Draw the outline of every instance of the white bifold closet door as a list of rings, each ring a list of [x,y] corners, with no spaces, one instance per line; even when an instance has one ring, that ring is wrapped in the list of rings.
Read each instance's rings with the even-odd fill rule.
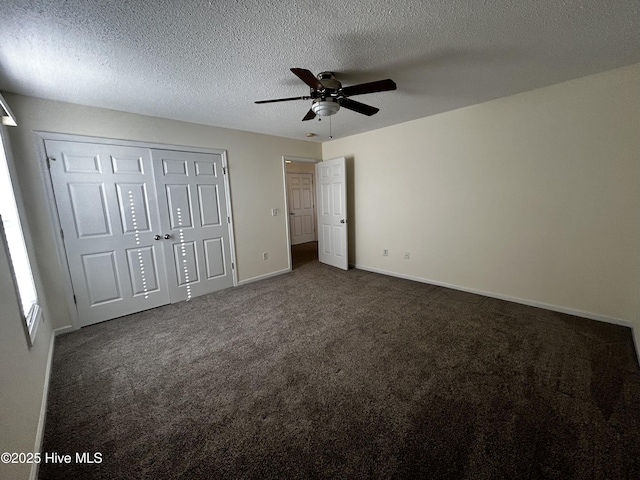
[[[160,223],[164,238],[164,257],[167,270],[169,293],[172,303],[233,286],[228,216],[221,156],[217,155],[159,150],[153,150],[152,155],[160,215]]]
[[[222,155],[161,150],[137,147],[65,141],[46,140],[45,144],[70,276],[81,326],[87,325],[205,294],[233,285],[227,200]]]

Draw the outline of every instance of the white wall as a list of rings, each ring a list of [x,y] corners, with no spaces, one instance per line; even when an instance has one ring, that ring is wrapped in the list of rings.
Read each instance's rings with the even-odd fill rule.
[[[10,130],[18,174],[43,283],[47,289],[45,293],[54,328],[71,325],[62,287],[59,281],[62,275],[54,247],[54,233],[47,207],[39,156],[34,131],[44,131],[208,148],[226,149],[228,153],[230,190],[233,208],[238,274],[240,281],[286,269],[288,262],[286,223],[283,215],[271,217],[271,207],[285,212],[282,170],[282,155],[320,158],[321,148],[318,143],[295,140],[194,124],[109,110],[8,94],[4,96],[18,119],[18,127]],[[261,259],[264,251],[270,253],[267,261]]]
[[[352,212],[350,216],[350,261],[360,266],[457,286],[634,323],[637,337],[640,331],[638,300],[640,291],[640,64],[591,76],[323,144],[323,159],[346,156],[351,165]],[[389,248],[389,257],[382,257],[382,248]],[[405,250],[411,253],[411,260],[403,260]]]

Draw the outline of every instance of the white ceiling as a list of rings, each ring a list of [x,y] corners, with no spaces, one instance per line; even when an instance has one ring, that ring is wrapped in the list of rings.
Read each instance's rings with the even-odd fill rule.
[[[0,5],[0,90],[38,97],[293,138],[305,138],[305,132],[317,133],[316,141],[327,141],[329,120],[301,122],[311,101],[255,105],[254,100],[307,95],[309,88],[290,72],[291,67],[307,68],[313,72],[334,71],[344,86],[387,78],[395,80],[399,90],[353,97],[381,109],[378,114],[368,117],[343,109],[331,119],[335,139],[618,67],[640,62],[640,2],[636,0],[349,0],[196,0],[1,0]]]

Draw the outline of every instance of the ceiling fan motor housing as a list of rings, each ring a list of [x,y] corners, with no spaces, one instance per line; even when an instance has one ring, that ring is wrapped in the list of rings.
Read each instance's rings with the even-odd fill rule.
[[[317,77],[320,82],[325,88],[325,90],[334,90],[336,91],[342,88],[341,82],[337,81],[333,72],[322,72],[317,75]]]

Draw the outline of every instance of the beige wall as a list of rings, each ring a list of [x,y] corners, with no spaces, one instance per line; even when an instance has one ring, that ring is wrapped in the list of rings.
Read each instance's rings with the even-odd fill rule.
[[[322,144],[324,160],[345,155],[351,164],[352,213],[350,217],[350,261],[361,266],[498,295],[630,322],[640,331],[638,300],[640,291],[640,65],[635,65],[454,111]],[[403,260],[405,250],[411,253],[411,260]],[[382,257],[382,249],[389,249],[389,257]]]
[[[0,246],[0,432],[0,452],[33,452],[36,445],[37,432],[43,398],[48,355],[50,350],[51,321],[41,323],[33,347],[29,349],[24,333],[18,300],[15,294],[4,244]],[[17,465],[0,463],[0,478],[8,480],[28,478],[31,465]]]
[[[311,173],[315,175],[315,162],[307,162],[293,161],[290,163],[285,165],[286,173]]]
[[[115,111],[7,94],[6,99],[16,116],[19,126],[10,131],[19,177],[43,283],[47,288],[45,293],[54,327],[62,327],[70,324],[62,286],[59,281],[62,275],[54,247],[53,230],[42,180],[41,161],[34,131],[43,131],[197,147],[226,149],[228,153],[230,187],[233,209],[238,275],[240,281],[286,269],[288,265],[285,216],[271,217],[271,207],[285,212],[282,169],[282,155],[320,158],[322,148],[316,143],[212,127]],[[261,260],[264,251],[269,252],[269,260]]]

